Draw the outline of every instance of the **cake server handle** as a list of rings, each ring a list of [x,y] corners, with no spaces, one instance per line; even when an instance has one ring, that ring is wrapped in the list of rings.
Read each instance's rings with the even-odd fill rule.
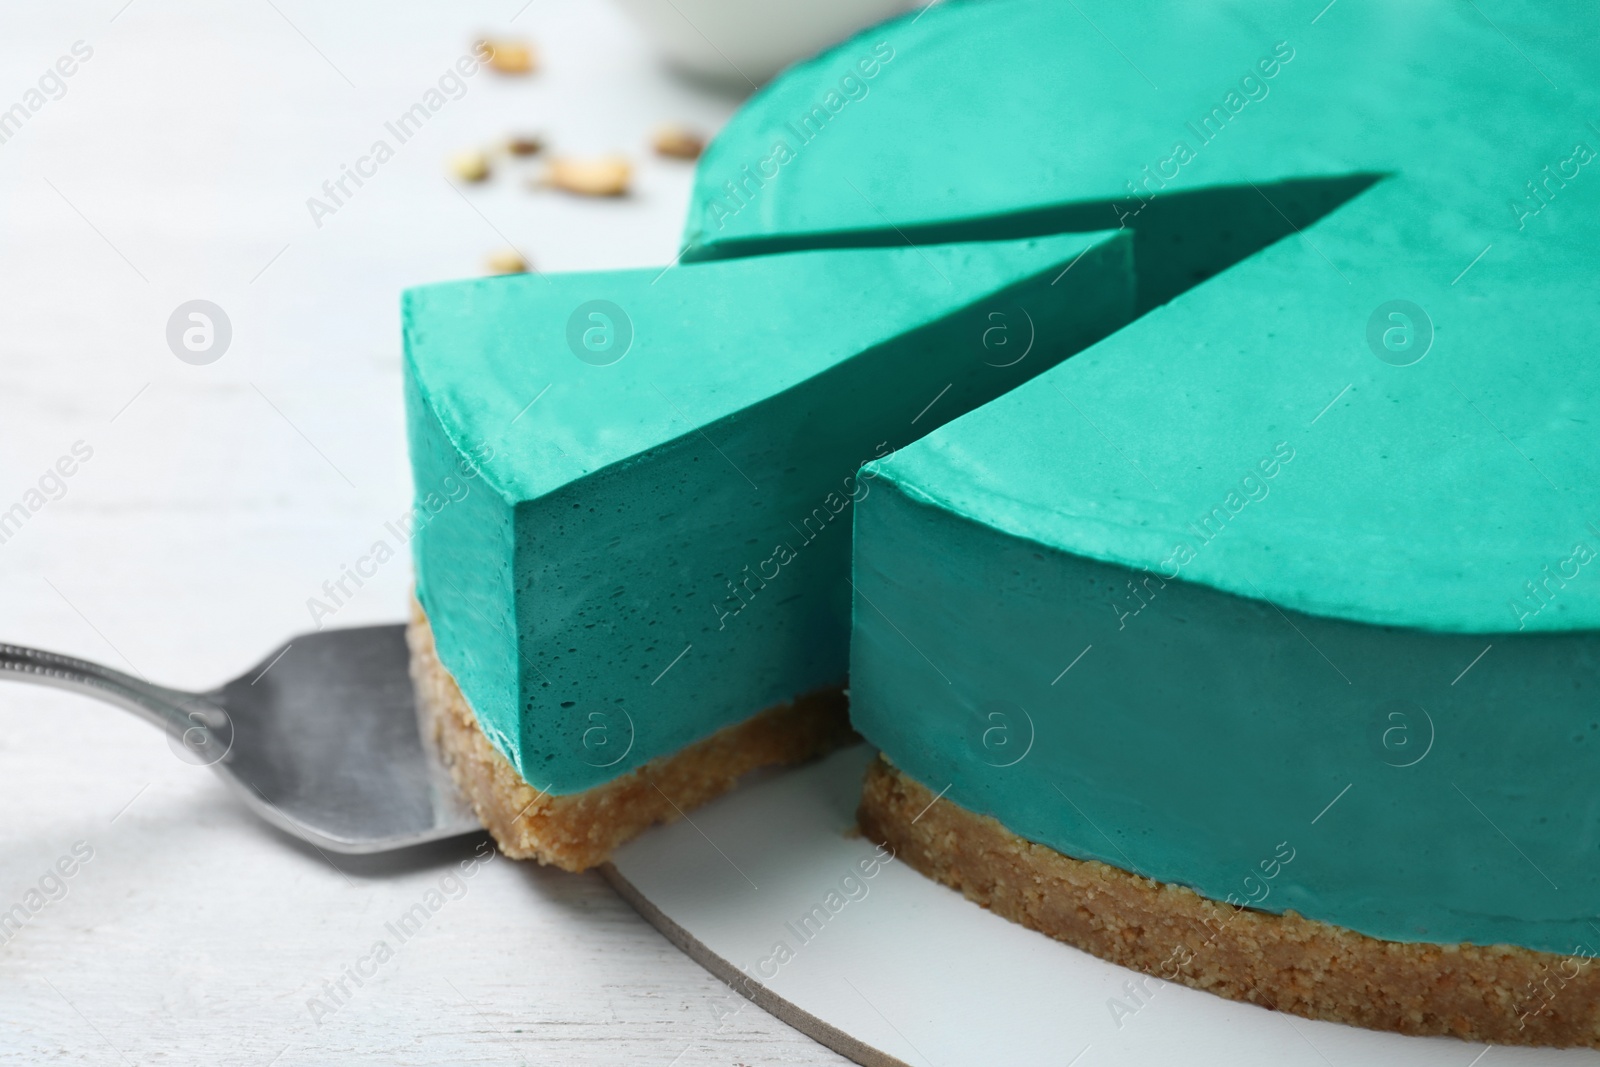
[[[209,732],[227,726],[227,715],[206,697],[185,691],[167,688],[92,662],[32,648],[0,643],[0,680],[15,680],[74,691],[126,709],[177,739],[187,742],[193,731]]]

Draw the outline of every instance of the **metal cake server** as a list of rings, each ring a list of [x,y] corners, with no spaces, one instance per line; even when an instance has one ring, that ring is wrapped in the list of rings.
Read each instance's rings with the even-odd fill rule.
[[[263,820],[317,847],[348,854],[385,852],[482,830],[481,824],[419,729],[403,624],[315,632],[294,638],[250,671],[210,692],[194,693],[165,688],[88,661],[0,643],[0,680],[11,679],[70,689],[122,707],[166,731],[181,759],[212,767]]]

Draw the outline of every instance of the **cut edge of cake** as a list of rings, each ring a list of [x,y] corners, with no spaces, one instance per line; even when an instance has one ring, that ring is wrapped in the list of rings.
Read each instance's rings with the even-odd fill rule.
[[[806,762],[859,739],[850,726],[843,684],[825,687],[768,708],[601,785],[572,794],[554,795],[528,784],[483,733],[473,709],[436,653],[428,618],[414,597],[407,632],[419,720],[425,742],[435,751],[504,853],[512,859],[530,859],[577,873],[604,863],[614,849],[654,824],[673,822],[687,811],[733,789],[746,774],[762,768]]]

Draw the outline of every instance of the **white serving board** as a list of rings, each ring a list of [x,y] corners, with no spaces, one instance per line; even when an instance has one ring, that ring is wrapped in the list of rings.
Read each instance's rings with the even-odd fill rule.
[[[1105,1067],[1159,1064],[1296,1067],[1341,1067],[1358,1064],[1525,1067],[1600,1063],[1600,1053],[1586,1050],[1535,1050],[1474,1045],[1446,1038],[1411,1038],[1300,1018],[1211,996],[1110,964],[998,917],[898,862],[883,863],[869,879],[857,865],[876,856],[876,847],[852,832],[860,782],[872,750],[860,744],[807,767],[754,781],[670,826],[657,828],[621,849],[605,873],[621,894],[680,948],[722,980],[737,985],[759,1005],[826,1045],[868,1067],[1047,1064]],[[729,1019],[747,1003],[730,990],[726,1010]],[[800,918],[819,906],[827,916],[801,929]],[[1113,1013],[1113,999],[1135,1011]]]

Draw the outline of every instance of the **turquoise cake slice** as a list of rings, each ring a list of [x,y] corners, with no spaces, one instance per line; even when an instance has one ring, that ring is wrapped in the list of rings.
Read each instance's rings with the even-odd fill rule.
[[[404,327],[408,428],[418,507],[413,673],[440,748],[506,852],[578,870],[600,862],[621,839],[723,791],[750,768],[805,758],[850,737],[841,693],[848,660],[850,513],[874,488],[858,468],[1016,385],[1130,320],[1134,298],[1128,235],[1109,233],[913,248],[802,252],[652,271],[499,278],[424,287],[405,294]]]
[[[857,509],[851,720],[886,756],[864,791],[863,822],[911,863],[1010,917],[1162,978],[1307,1015],[1414,1033],[1523,1044],[1600,1045],[1600,802],[1595,791],[1600,673],[1600,379],[1594,342],[1600,322],[1600,80],[1593,4],[1521,0],[1263,5],[1255,2],[946,0],[795,67],[738,114],[702,159],[685,245],[703,260],[820,246],[875,246],[1116,226],[1132,230],[1142,318],[1110,339],[879,464],[874,494]],[[1108,1041],[1141,1002],[1107,1004]]]

